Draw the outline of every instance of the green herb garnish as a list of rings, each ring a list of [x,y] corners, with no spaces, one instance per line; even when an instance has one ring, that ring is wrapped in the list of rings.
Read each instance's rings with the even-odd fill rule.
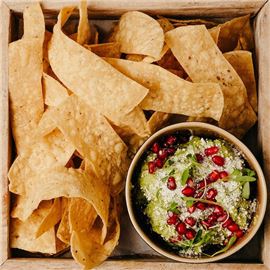
[[[172,202],[168,210],[174,213],[179,214],[180,214],[180,212],[178,208],[178,206],[179,206],[177,202]]]
[[[243,198],[248,199],[249,199],[250,193],[250,183],[249,182],[245,182],[244,186],[243,184],[242,196]]]
[[[186,168],[183,172],[181,178],[181,185],[184,186],[185,185],[187,180],[189,177],[190,172],[190,168]]]
[[[211,255],[211,257],[213,257],[221,253],[223,253],[230,249],[231,246],[236,242],[237,238],[235,235],[231,237],[228,242],[226,246],[222,249],[218,251]]]

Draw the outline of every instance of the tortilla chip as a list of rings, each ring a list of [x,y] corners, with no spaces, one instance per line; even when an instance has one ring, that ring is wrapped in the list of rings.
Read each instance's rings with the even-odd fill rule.
[[[256,82],[254,72],[253,62],[252,57],[252,53],[247,51],[234,51],[226,53],[223,55],[232,66],[238,74],[242,80],[246,88],[247,92],[248,100],[254,111],[257,112],[258,110],[257,97]]]
[[[220,30],[220,26],[216,26],[210,29],[208,29],[209,32],[213,39],[216,44],[218,43],[218,41]]]
[[[10,191],[16,194],[25,195],[27,191],[20,188],[24,188],[23,182],[27,182],[30,177],[34,176],[38,176],[43,173],[47,170],[57,166],[63,166],[67,163],[75,149],[65,138],[59,130],[55,130],[47,136],[43,138],[38,142],[31,147],[28,148],[17,157],[13,163],[9,171],[8,175],[10,183],[9,188]]]
[[[82,232],[86,232],[90,231],[97,217],[97,213],[93,206],[86,201],[86,200],[79,198],[72,198],[71,200],[70,198],[69,213],[69,221],[70,231]]]
[[[70,238],[71,236],[69,222],[69,209],[70,199],[67,199],[67,202],[65,207],[63,208],[62,206],[62,210],[64,209],[64,211],[62,211],[62,215],[61,221],[57,230],[56,236],[60,239],[63,243],[70,244]]]
[[[42,56],[45,27],[43,14],[39,4],[33,4],[26,7],[24,11],[24,35],[22,39],[9,44],[9,93],[10,101],[11,123],[12,131],[18,153],[33,142],[33,138],[32,131],[35,130],[44,110],[43,101],[41,81],[42,73]]]
[[[218,125],[238,136],[242,136],[249,128],[253,126],[257,119],[255,114],[247,99],[246,89],[241,79],[231,65],[227,61],[219,50],[205,26],[201,25],[202,26],[192,26],[180,27],[171,31],[166,33],[166,41],[175,56],[184,68],[193,82],[206,82],[219,83],[224,95],[224,109]],[[198,44],[197,40],[201,40]]]
[[[36,238],[36,232],[38,228],[44,219],[49,213],[51,209],[52,203],[51,201],[43,201],[39,206],[25,222],[23,222],[18,219],[11,219],[10,230],[10,248],[17,248],[28,251],[33,252],[40,252],[44,253],[53,254],[57,253],[56,243],[55,232],[53,227],[40,236],[41,237]]]
[[[63,100],[69,96],[66,88],[53,78],[45,73],[43,73],[43,85],[45,100],[45,104],[49,106],[57,106],[63,102]]]
[[[29,178],[27,182],[21,183],[20,189],[24,189],[26,192],[26,196],[20,196],[17,204],[12,212],[12,217],[16,217],[23,221],[27,219],[38,206],[41,201],[53,199],[53,198],[64,197],[70,198],[75,197],[84,199],[88,201],[88,203],[92,204],[103,223],[102,232],[102,238],[105,238],[107,231],[108,214],[109,204],[109,189],[102,179],[98,178],[95,174],[89,171],[83,171],[79,169],[78,170],[71,168],[60,167],[56,168],[53,168],[39,175]]]
[[[126,168],[123,166],[126,162],[126,157],[127,147],[115,132],[103,116],[88,106],[73,94],[63,102],[60,106],[56,107],[52,114],[53,120],[57,126],[74,146],[83,157],[88,159],[92,164],[95,171],[99,176],[104,178],[107,183],[112,180],[117,171],[119,170],[124,173]],[[107,163],[107,167],[103,165]]]
[[[76,232],[72,232],[71,241],[71,251],[72,255],[76,261],[85,267],[85,269],[91,269],[97,266],[105,260],[109,256],[116,246],[118,242],[120,235],[120,226],[118,218],[117,205],[114,200],[113,207],[114,208],[110,211],[110,215],[108,229],[108,234],[104,243],[104,244],[100,243],[98,240],[100,232],[99,230],[93,230],[88,233],[80,232],[81,233]]]
[[[62,9],[58,17],[58,22],[54,28],[54,33],[51,41],[51,45],[49,51],[49,57],[52,68],[56,75],[66,86],[83,99],[91,106],[102,113],[112,121],[115,116],[124,115],[133,110],[147,94],[148,90],[120,73],[96,55],[68,38],[61,30],[61,26],[66,19],[67,11],[70,16],[70,10]],[[115,97],[121,97],[116,103]]]
[[[240,43],[241,49],[244,50],[249,50],[249,51],[253,50],[255,45],[254,44],[254,37],[251,25],[250,20],[248,20],[243,28],[239,38],[238,43]]]
[[[149,128],[151,132],[151,134],[155,133],[155,132],[164,127],[169,120],[171,115],[166,113],[155,111],[150,118],[147,123]]]
[[[172,23],[166,18],[161,18],[156,21],[160,24],[160,25],[164,32],[165,33],[173,29],[174,29],[174,27]]]
[[[239,38],[246,24],[249,20],[250,19],[250,15],[246,15],[246,16],[239,17],[224,23],[225,24],[218,25],[220,26],[220,30],[218,42],[217,44],[219,48],[223,53],[226,52],[234,50],[237,45],[238,41]]]
[[[218,120],[222,114],[223,106],[223,97],[221,89],[217,83],[201,84],[196,84],[188,82],[180,78],[158,66],[140,62],[135,62],[119,59],[112,59],[105,59],[112,65],[124,74],[129,77],[148,88],[150,90],[147,96],[140,105],[144,110],[152,110],[170,113],[182,114],[190,116],[204,116],[211,117]]]
[[[42,235],[56,225],[61,219],[62,215],[62,211],[61,200],[60,198],[56,198],[53,203],[49,211],[45,217],[44,215],[44,217],[37,229],[36,234],[36,238],[40,237]]]
[[[43,70],[44,72],[48,72],[50,66],[48,56],[48,45],[52,35],[52,33],[46,30],[45,33],[43,47]]]
[[[120,44],[120,52],[128,54],[139,54],[153,57],[158,58],[162,50],[164,42],[164,34],[162,29],[159,23],[155,20],[149,16],[141,12],[135,11],[131,11],[123,14],[120,19],[117,33],[115,37],[116,41]]]
[[[121,55],[120,50],[120,46],[118,43],[114,42],[110,43],[97,44],[89,45],[84,45],[84,47],[97,55],[101,57],[107,57],[116,58],[120,58]]]
[[[83,1],[80,1],[79,9],[80,17],[79,21],[77,39],[77,43],[81,44],[87,44],[89,41],[91,37],[91,33],[89,24],[88,19],[87,1],[85,0],[81,0]]]

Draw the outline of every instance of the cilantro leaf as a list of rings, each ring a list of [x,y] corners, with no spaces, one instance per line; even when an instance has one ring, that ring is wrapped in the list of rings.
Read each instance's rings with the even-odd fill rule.
[[[211,257],[213,257],[221,253],[223,253],[230,249],[231,246],[236,242],[237,238],[235,235],[231,237],[228,242],[226,246],[222,249],[218,251],[211,255]]]
[[[178,208],[179,204],[176,202],[172,202],[168,210],[168,211],[172,211],[171,212],[179,214],[180,212]]]
[[[242,171],[244,176],[245,175],[252,177],[256,175],[256,174],[253,170],[246,168],[245,167]]]
[[[252,182],[256,181],[256,178],[255,177],[245,176],[238,176],[233,178],[234,181],[243,182]]]
[[[246,199],[249,199],[250,193],[250,186],[249,182],[245,182],[245,183],[243,187],[242,193],[242,197]]]
[[[190,168],[189,167],[185,169],[182,174],[181,179],[181,185],[184,186],[185,185],[187,180],[189,177],[190,172]]]

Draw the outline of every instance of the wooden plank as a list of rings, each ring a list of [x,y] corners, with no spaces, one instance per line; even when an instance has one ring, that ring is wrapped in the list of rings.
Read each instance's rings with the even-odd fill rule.
[[[268,190],[268,207],[267,207],[264,225],[264,235],[263,252],[262,257],[265,264],[270,269],[270,258],[269,254],[270,250],[270,218],[269,214],[270,208],[270,150],[269,146],[270,140],[270,123],[269,119],[270,109],[270,95],[269,91],[270,83],[270,59],[269,55],[270,41],[270,2],[268,2],[263,8],[258,15],[255,22],[255,31],[256,53],[258,70],[259,78],[259,105],[258,103],[259,111],[259,144],[261,144],[264,163],[264,171],[266,179]]]
[[[202,17],[210,17],[219,16],[225,17],[236,16],[250,13],[255,14],[257,13],[267,0],[229,0],[225,1],[215,0],[192,0],[181,1],[173,0],[154,0],[156,1],[128,0],[88,0],[89,9],[94,12],[95,16],[118,16],[127,11],[132,10],[139,10],[154,14],[173,15],[196,16],[200,15]],[[74,5],[74,3],[78,3],[78,1],[72,0],[63,1],[59,0],[46,0],[42,1],[43,9],[48,10],[58,10],[63,6]],[[22,12],[23,8],[30,2],[37,1],[37,0],[28,1],[4,0],[11,9],[17,12]]]
[[[9,33],[10,15],[9,8],[2,2],[0,7],[1,15],[1,19],[0,23],[1,29],[0,38],[0,61],[1,65],[0,74],[0,106],[1,110],[0,117],[0,182],[0,265],[8,258],[9,250],[9,232],[8,228],[9,222],[9,198],[8,185],[7,174],[9,166],[10,157],[9,140],[9,122],[8,95],[8,53]]]
[[[188,264],[172,262],[145,261],[139,260],[116,260],[114,261],[107,261],[97,268],[99,270],[109,270],[113,269],[122,270],[142,270],[140,269],[155,270],[160,269],[173,270],[177,269],[182,270],[194,270],[197,266],[193,264]],[[13,270],[22,269],[19,267],[23,266],[23,268],[29,270],[52,269],[78,270],[82,268],[75,261],[66,259],[9,259],[0,269],[3,270]],[[210,264],[200,264],[198,269],[217,270],[227,269],[234,270],[268,270],[265,266],[261,264],[221,264],[214,263]]]

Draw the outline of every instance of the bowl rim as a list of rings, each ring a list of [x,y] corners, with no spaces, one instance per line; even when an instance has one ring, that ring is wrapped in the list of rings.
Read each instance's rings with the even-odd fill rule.
[[[217,261],[228,257],[238,251],[248,243],[255,235],[263,221],[266,210],[267,202],[267,189],[264,175],[260,165],[253,154],[246,145],[233,135],[221,128],[210,124],[198,122],[184,122],[182,123],[174,124],[166,127],[156,132],[148,138],[136,153],[131,163],[127,174],[125,188],[125,198],[129,217],[133,226],[142,239],[153,249],[162,255],[176,261],[188,263],[205,263]],[[226,140],[232,142],[244,155],[255,170],[260,181],[260,189],[262,192],[261,204],[257,212],[256,223],[251,228],[246,238],[237,245],[237,244],[225,252],[213,257],[195,258],[186,258],[169,252],[163,249],[156,244],[146,235],[137,222],[133,211],[131,193],[132,185],[131,183],[134,170],[140,158],[150,144],[163,134],[181,129],[193,129],[198,128],[209,130],[216,133]]]

